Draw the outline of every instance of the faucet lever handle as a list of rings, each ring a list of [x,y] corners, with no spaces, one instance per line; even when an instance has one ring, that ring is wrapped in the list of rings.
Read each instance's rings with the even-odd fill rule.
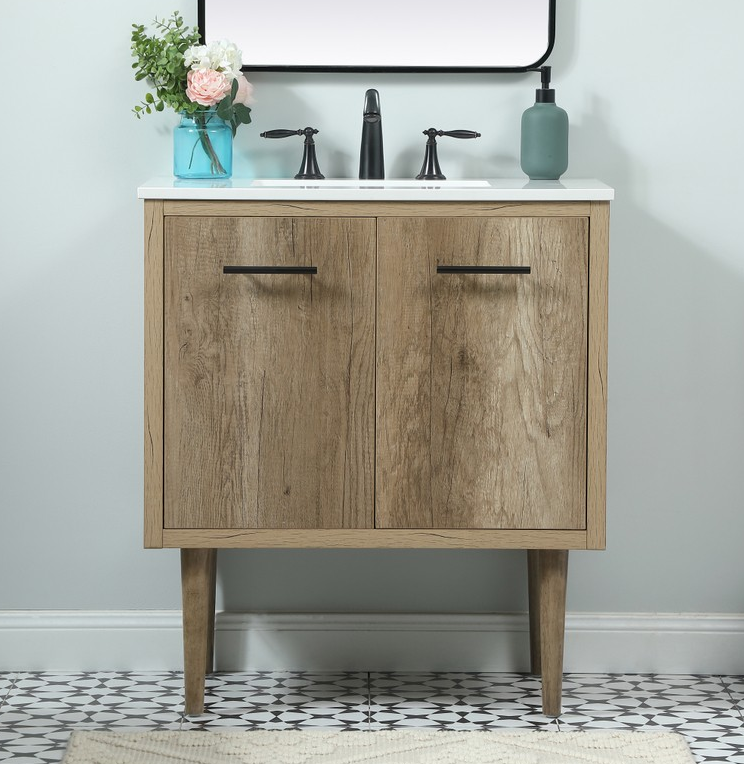
[[[316,129],[308,127],[308,128],[294,130],[288,129],[274,129],[260,133],[260,137],[277,139],[275,138],[283,138],[293,136],[300,136],[304,135],[308,138],[317,133],[320,132]]]
[[[469,130],[454,130],[450,131],[437,131],[438,136],[447,136],[461,139],[465,139],[476,138],[481,137],[481,134],[477,132]]]
[[[278,138],[283,138],[292,136],[301,135],[302,131],[297,130],[281,129],[274,129],[260,133],[260,137],[273,139]]]

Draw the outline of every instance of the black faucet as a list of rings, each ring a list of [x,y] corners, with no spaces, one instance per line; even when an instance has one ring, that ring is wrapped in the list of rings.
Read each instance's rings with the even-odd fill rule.
[[[359,179],[385,179],[381,116],[379,92],[374,89],[368,89],[365,94],[360,158]]]

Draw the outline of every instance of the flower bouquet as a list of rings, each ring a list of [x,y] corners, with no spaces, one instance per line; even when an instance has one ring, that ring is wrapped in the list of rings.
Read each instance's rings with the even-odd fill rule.
[[[181,115],[181,125],[177,128],[174,146],[174,173],[181,177],[227,177],[231,174],[232,140],[239,125],[251,123],[252,86],[241,72],[242,54],[233,43],[222,41],[200,46],[199,30],[187,27],[177,11],[170,19],[154,21],[156,32],[150,36],[143,25],[132,24],[131,44],[136,80],[146,79],[155,93],[148,92],[142,102],[133,108],[137,117],[170,107]]]

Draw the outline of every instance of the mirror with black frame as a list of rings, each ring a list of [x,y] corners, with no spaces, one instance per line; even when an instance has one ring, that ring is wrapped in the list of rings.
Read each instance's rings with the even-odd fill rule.
[[[375,0],[371,2],[350,2],[346,0],[280,0],[273,2],[250,0],[199,0],[199,27],[205,40],[230,39],[243,51],[243,71],[500,72],[523,72],[540,65],[547,59],[553,47],[555,32],[555,0],[470,0],[439,9],[429,0]]]

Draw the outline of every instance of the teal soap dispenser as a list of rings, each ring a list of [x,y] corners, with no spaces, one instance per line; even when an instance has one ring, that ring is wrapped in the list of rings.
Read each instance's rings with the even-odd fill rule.
[[[521,124],[521,149],[520,162],[522,170],[532,180],[557,180],[568,168],[568,137],[569,125],[567,112],[555,104],[555,90],[550,88],[551,66],[543,66],[533,71],[540,71],[542,79],[541,88],[536,90],[536,103],[523,113]]]

